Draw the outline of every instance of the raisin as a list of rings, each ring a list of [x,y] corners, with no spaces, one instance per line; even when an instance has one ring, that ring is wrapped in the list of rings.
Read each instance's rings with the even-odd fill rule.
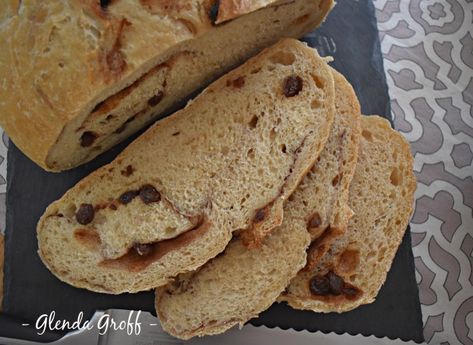
[[[153,107],[159,104],[161,101],[164,95],[164,93],[160,91],[159,92],[148,100],[148,105],[151,107]]]
[[[89,131],[87,131],[83,133],[80,139],[82,148],[83,147],[88,147],[92,145],[97,138],[98,137],[96,133]]]
[[[322,223],[321,217],[320,216],[317,212],[313,214],[308,223],[308,228],[311,229],[318,228]]]
[[[343,279],[339,276],[332,272],[330,272],[325,276],[329,279],[330,290],[333,295],[339,295],[342,293],[342,289],[344,285],[344,283]]]
[[[139,193],[138,191],[133,191],[133,190],[131,191],[127,191],[120,195],[119,199],[118,199],[120,203],[125,205],[131,202]]]
[[[283,88],[284,94],[287,97],[293,97],[299,94],[303,87],[303,80],[298,76],[290,76],[285,79]]]
[[[312,294],[317,295],[328,295],[330,292],[330,285],[328,277],[317,275],[310,280],[309,285],[310,290]]]
[[[139,195],[142,201],[146,204],[148,204],[154,202],[159,202],[161,198],[161,196],[159,192],[151,185],[145,185],[139,190]]]
[[[137,254],[141,256],[147,256],[151,254],[153,247],[151,244],[141,244],[137,243],[133,245],[133,247]]]
[[[76,217],[77,222],[83,225],[86,225],[92,222],[94,218],[95,213],[94,208],[91,204],[81,204],[78,210],[75,215]]]

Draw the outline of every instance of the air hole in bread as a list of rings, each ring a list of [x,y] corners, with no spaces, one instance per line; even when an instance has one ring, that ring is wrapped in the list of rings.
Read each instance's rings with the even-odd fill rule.
[[[290,52],[278,51],[269,58],[272,63],[284,65],[288,66],[293,64],[295,60],[295,58],[294,54]]]
[[[312,165],[312,166],[310,170],[311,173],[316,173],[317,171],[317,164],[316,164]]]
[[[134,170],[133,166],[129,164],[125,168],[120,171],[121,175],[128,177],[132,175],[134,171]],[[109,172],[111,172],[110,170],[109,168]]]
[[[251,148],[247,151],[247,155],[250,159],[254,159],[255,157],[255,153],[253,148]]]
[[[324,84],[321,78],[318,76],[314,74],[311,74],[312,78],[314,81],[317,87],[317,88],[322,89],[324,88]]]
[[[402,182],[402,175],[399,170],[399,169],[395,167],[392,171],[390,177],[390,181],[392,185],[397,186],[401,184]]]
[[[375,251],[371,250],[373,251],[371,251],[367,254],[366,259],[368,261],[372,260],[375,256]]]
[[[258,118],[255,114],[251,119],[249,123],[248,122],[249,127],[253,129],[256,128],[258,122]]]
[[[341,177],[338,173],[332,180],[332,186],[335,186],[333,187],[337,186],[340,180]]]
[[[272,128],[270,131],[269,136],[270,140],[273,141],[275,140],[277,132],[276,133],[276,128]]]
[[[280,147],[282,153],[286,154],[287,152],[287,148],[285,144],[282,144]]]
[[[372,140],[373,142],[373,138],[372,133],[367,130],[363,130],[362,132],[362,136],[367,140],[371,142]]]
[[[154,107],[158,105],[160,103],[164,96],[164,94],[162,91],[158,91],[157,93],[148,99],[147,103],[149,107]]]
[[[91,131],[87,131],[82,134],[80,139],[80,143],[82,147],[89,147],[93,145],[98,136],[97,134]]]
[[[317,109],[321,107],[321,102],[317,99],[313,99],[311,103],[311,108],[313,109]]]

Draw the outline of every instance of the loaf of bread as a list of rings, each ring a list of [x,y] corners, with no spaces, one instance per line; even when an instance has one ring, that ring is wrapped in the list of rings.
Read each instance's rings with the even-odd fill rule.
[[[333,5],[333,0],[260,0],[256,1],[236,0],[116,0],[112,1],[86,0],[13,1],[2,2],[0,22],[0,125],[19,148],[30,158],[46,170],[59,171],[74,167],[90,160],[163,114],[168,113],[182,100],[234,66],[283,37],[299,37],[320,24]]]
[[[234,231],[246,229],[263,237],[282,223],[283,204],[316,160],[328,138],[334,117],[334,84],[330,68],[315,50],[296,40],[284,39],[210,85],[207,89],[184,109],[154,125],[127,148],[112,162],[83,179],[60,199],[49,206],[39,222],[37,229],[39,254],[46,266],[60,279],[75,286],[106,293],[134,292],[161,286],[178,274],[196,269],[225,249]]]
[[[364,304],[373,302],[385,280],[408,223],[412,210],[414,194],[416,184],[413,172],[413,161],[409,145],[401,134],[391,129],[389,122],[377,116],[362,117],[362,133],[360,143],[358,164],[350,188],[349,204],[355,215],[350,219],[346,233],[333,242],[328,250],[323,250],[323,256],[316,258],[311,267],[300,272],[292,281],[280,298],[294,308],[312,310],[318,312],[345,312]]]
[[[259,247],[250,249],[246,247],[241,236],[237,236],[232,240],[223,253],[212,260],[196,271],[179,276],[175,281],[156,290],[156,309],[163,329],[178,338],[187,339],[192,337],[221,333],[237,324],[241,325],[269,307],[286,287],[291,279],[306,263],[306,251],[311,239],[309,233],[316,234],[319,227],[337,226],[341,228],[346,226],[351,213],[347,207],[348,190],[356,165],[360,132],[360,108],[355,94],[349,83],[333,69],[335,84],[335,99],[336,113],[333,127],[326,145],[314,166],[285,204],[283,224],[264,239]]]

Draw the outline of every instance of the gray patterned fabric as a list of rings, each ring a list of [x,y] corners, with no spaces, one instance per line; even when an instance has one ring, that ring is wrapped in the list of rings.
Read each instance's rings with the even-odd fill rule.
[[[427,342],[434,344],[473,344],[473,114],[473,0],[375,0],[382,49],[396,127],[411,142],[418,182],[415,211],[411,224],[412,241],[424,321],[424,334]],[[4,231],[6,160],[8,140],[1,129],[2,139],[0,143],[0,233]],[[328,40],[326,49],[330,50],[331,44]]]
[[[424,335],[427,342],[434,344],[473,344],[473,165],[473,5],[473,1],[450,0],[446,1],[434,0],[375,0],[384,64],[391,95],[395,127],[402,132],[411,143],[412,151],[415,155],[415,169],[418,180],[415,212],[411,221],[412,239],[424,321]]]

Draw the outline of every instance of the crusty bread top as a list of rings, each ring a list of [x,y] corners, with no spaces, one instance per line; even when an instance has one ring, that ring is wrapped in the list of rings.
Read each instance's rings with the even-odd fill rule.
[[[2,2],[0,30],[0,88],[2,96],[0,100],[0,124],[20,148],[28,148],[27,153],[32,160],[41,163],[46,161],[46,156],[68,121],[89,112],[100,102],[131,84],[142,75],[168,58],[166,54],[169,48],[199,36],[213,28],[215,20],[227,20],[219,17],[219,5],[224,13],[231,11],[229,19],[270,4],[278,5],[278,1],[264,1],[256,6],[231,6],[232,0],[217,1],[211,0],[118,0],[110,1],[88,0],[56,0],[42,1],[36,0],[24,1],[15,0]],[[28,144],[34,136],[34,145]]]
[[[351,186],[349,204],[354,212],[344,236],[334,241],[330,249],[311,270],[301,272],[291,283],[281,299],[286,301],[294,308],[312,310],[318,312],[344,312],[355,308],[360,305],[373,302],[385,280],[408,223],[412,210],[416,182],[413,172],[413,160],[409,145],[402,135],[391,128],[389,122],[377,116],[364,116],[362,120],[362,134],[360,144],[359,159]],[[343,290],[349,293],[321,295],[312,294],[309,287],[314,276],[343,281]]]
[[[261,53],[214,83],[184,109],[157,123],[127,148],[110,164],[103,167],[82,180],[59,200],[49,206],[38,225],[39,252],[43,260],[58,277],[74,285],[95,290],[115,293],[153,288],[163,284],[178,273],[197,268],[224,249],[233,231],[251,227],[256,233],[264,235],[282,222],[282,204],[292,192],[315,160],[328,137],[334,114],[333,77],[327,64],[315,51],[297,40],[286,39]],[[139,244],[159,243],[164,240],[177,238],[186,233],[198,233],[197,238],[151,262],[137,271],[131,272],[121,265],[100,265],[101,261],[120,259]],[[142,195],[144,189],[153,202],[146,203]],[[94,247],[84,237],[94,240]]]
[[[336,226],[341,228],[345,226],[352,213],[347,211],[348,188],[356,165],[360,127],[360,108],[354,92],[349,83],[337,72],[333,70],[336,96],[335,100],[336,112],[334,123],[329,138],[314,167],[303,180],[284,207],[284,220],[282,225],[271,232],[258,248],[250,249],[246,248],[241,237],[235,238],[227,247],[223,253],[210,261],[197,271],[179,276],[176,281],[156,290],[156,309],[163,328],[172,335],[185,339],[192,337],[220,333],[237,324],[243,325],[247,321],[269,307],[285,288],[290,280],[305,264],[305,253],[310,240],[309,234],[311,219],[315,213],[319,214],[320,222],[319,226]]]

